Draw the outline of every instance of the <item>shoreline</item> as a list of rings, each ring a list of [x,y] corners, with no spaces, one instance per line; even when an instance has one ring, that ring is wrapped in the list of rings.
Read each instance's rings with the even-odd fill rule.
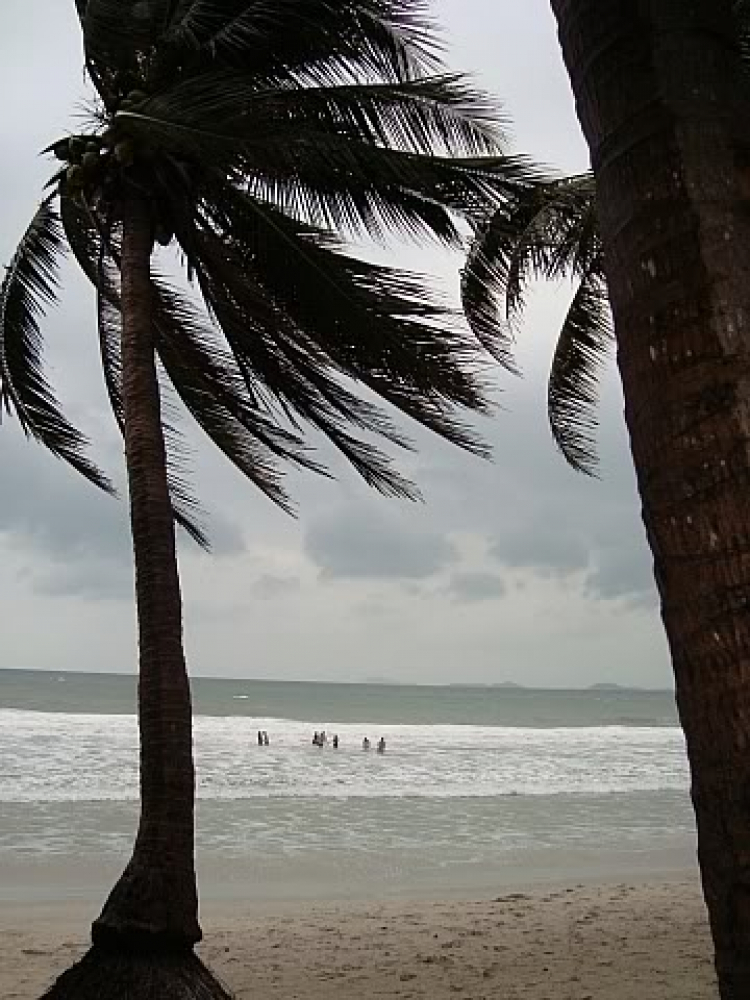
[[[698,882],[694,837],[662,849],[626,850],[579,848],[522,849],[500,853],[489,859],[485,852],[471,860],[444,862],[429,852],[418,858],[412,852],[364,851],[355,852],[319,851],[272,857],[259,852],[239,855],[198,851],[197,867],[200,896],[205,903],[232,906],[251,896],[265,910],[322,903],[334,905],[457,901],[487,898],[511,891],[540,891],[577,886],[605,887],[620,883]],[[60,855],[17,856],[0,860],[0,908],[97,905],[106,895],[127,862],[128,854],[117,853],[83,862],[80,856]]]
[[[681,878],[539,888],[493,893],[492,898],[459,900],[275,904],[269,907],[249,898],[230,902],[207,899],[201,910],[206,940],[199,949],[202,957],[240,1000],[261,996],[266,1000],[318,1000],[322,993],[331,1000],[351,1000],[351,996],[484,1000],[500,996],[513,1000],[599,1000],[716,1000],[708,929],[697,879],[684,873]],[[7,1000],[36,1000],[51,981],[85,950],[89,923],[98,907],[89,902],[5,906],[0,915],[0,995]]]

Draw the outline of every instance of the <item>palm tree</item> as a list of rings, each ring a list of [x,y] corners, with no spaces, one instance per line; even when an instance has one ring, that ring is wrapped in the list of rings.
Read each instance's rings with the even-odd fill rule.
[[[373,396],[464,449],[484,455],[484,444],[461,418],[489,407],[477,364],[482,348],[431,295],[420,278],[353,257],[345,240],[396,232],[460,245],[459,219],[472,220],[534,179],[528,163],[504,155],[494,108],[460,77],[442,72],[431,27],[421,5],[404,0],[274,0],[76,0],[88,75],[97,91],[88,131],[56,140],[49,149],[62,162],[8,269],[0,294],[0,391],[4,405],[31,435],[100,488],[112,492],[110,481],[88,457],[86,437],[66,418],[44,374],[39,320],[56,293],[58,257],[67,247],[96,289],[102,366],[111,408],[124,436],[138,612],[141,816],[132,858],[92,927],[93,949],[46,994],[55,998],[226,996],[192,952],[200,936],[194,861],[194,782],[190,693],[183,650],[180,588],[175,555],[174,521],[206,544],[162,411],[162,387],[171,387],[210,440],[272,501],[289,509],[281,475],[284,463],[325,474],[310,446],[306,428],[327,437],[368,484],[386,495],[413,498],[417,491],[375,444],[378,437],[405,448],[410,443]],[[160,275],[155,244],[176,246],[195,295]]]
[[[497,295],[506,296],[505,319],[518,317],[526,281],[534,274],[574,276],[579,285],[558,344],[550,380],[549,410],[555,436],[572,465],[592,471],[591,437],[598,372],[610,335],[605,295],[609,292],[630,440],[674,670],[676,694],[690,761],[701,873],[716,952],[716,967],[722,1000],[745,1000],[750,994],[750,629],[748,617],[750,530],[745,493],[750,476],[748,349],[750,219],[747,214],[747,130],[750,5],[745,0],[609,1],[604,12],[597,0],[551,0],[580,118],[591,152],[596,188],[591,177],[572,178],[523,192],[480,229],[464,277],[464,302],[474,328],[508,367],[512,362],[507,322],[498,324]]]

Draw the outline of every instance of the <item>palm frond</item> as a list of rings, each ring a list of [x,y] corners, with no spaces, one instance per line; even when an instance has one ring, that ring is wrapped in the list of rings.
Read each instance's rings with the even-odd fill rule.
[[[49,305],[55,301],[59,258],[63,251],[63,241],[57,214],[48,199],[40,206],[22,239],[8,268],[0,290],[0,402],[8,412],[16,414],[25,433],[33,437],[95,485],[109,493],[115,493],[112,484],[86,455],[88,440],[63,414],[43,371],[43,340],[39,322]]]
[[[387,80],[402,80],[430,70],[436,65],[439,47],[424,4],[418,0],[352,0],[344,4],[333,4],[328,0],[277,0],[272,4],[259,0],[179,0],[167,31],[162,40],[166,67],[180,67],[183,73],[198,75],[220,66],[253,67],[256,74],[282,76],[302,66],[323,82],[365,72]]]
[[[734,0],[733,5],[733,12],[739,36],[740,49],[746,71],[750,71],[750,0]]]
[[[476,336],[500,363],[510,371],[515,371],[514,350],[516,324],[523,310],[529,285],[536,279],[552,280],[568,276],[580,278],[589,274],[603,275],[596,214],[594,182],[590,174],[557,180],[518,186],[499,208],[477,228],[462,275],[462,302],[466,316]]]
[[[566,460],[575,470],[594,476],[597,463],[594,435],[597,424],[598,389],[601,368],[607,357],[612,340],[612,333],[606,287],[598,275],[591,274],[583,278],[576,292],[559,336],[550,373],[548,392],[548,416],[553,437]]]
[[[540,181],[540,173],[525,157],[455,157],[425,156],[372,145],[317,130],[288,128],[285,137],[248,140],[241,145],[245,152],[239,155],[237,145],[217,132],[175,128],[171,123],[128,112],[126,118],[143,141],[161,144],[176,159],[188,157],[202,175],[223,174],[260,201],[272,203],[294,217],[354,237],[366,236],[382,241],[387,233],[417,239],[431,236],[456,246],[459,239],[453,214],[475,219],[496,208],[520,188],[526,188]]]
[[[548,392],[548,414],[553,437],[567,462],[578,471],[594,475],[597,461],[594,437],[600,372],[611,340],[611,336],[601,244],[598,232],[594,179],[588,174],[516,189],[516,194],[477,228],[462,275],[462,304],[474,334],[504,367],[515,373],[514,344],[530,284],[537,279],[573,279],[579,285],[560,332],[550,373]]]
[[[70,245],[81,268],[96,289],[99,341],[103,375],[111,410],[120,431],[124,435],[124,414],[122,394],[121,342],[122,328],[119,257],[120,245],[119,233],[104,219],[98,219],[90,208],[69,198],[62,198],[63,225]],[[178,427],[175,408],[171,405],[172,417],[168,416],[163,425],[167,458],[167,481],[175,521],[201,548],[208,549],[210,544],[202,523],[203,513],[189,486],[188,454]],[[169,398],[162,378],[160,392],[163,403],[169,408]]]
[[[156,11],[162,6],[162,0],[88,0],[82,21],[84,48],[87,60],[114,73],[137,72],[139,62],[153,47]]]
[[[201,352],[199,325],[189,306],[178,298],[175,293],[155,283],[154,314],[158,337],[158,352],[167,374],[179,397],[198,424],[231,462],[277,505],[289,513],[294,513],[288,495],[282,484],[283,476],[274,453],[259,440],[257,435],[249,433],[243,420],[237,418],[224,403],[230,394],[227,386],[225,398],[212,391],[214,387],[201,364],[205,356],[196,363],[195,352]],[[187,356],[183,349],[187,340],[190,346]]]
[[[367,483],[386,496],[417,499],[420,494],[413,484],[396,470],[390,458],[372,444],[353,435],[350,428],[357,428],[384,438],[405,449],[409,443],[380,408],[349,391],[331,371],[331,362],[316,345],[308,341],[281,310],[270,303],[267,296],[228,262],[220,244],[216,247],[203,244],[196,269],[202,292],[254,394],[270,415],[279,413],[301,431],[300,420],[317,429],[334,445]]]
[[[180,424],[182,413],[168,375],[161,364],[157,369],[166,460],[167,483],[174,522],[182,528],[197,545],[205,551],[210,551],[210,541],[205,528],[206,515],[192,488],[191,452]]]
[[[218,71],[182,81],[157,93],[138,107],[138,116],[172,124],[173,129],[207,130],[237,148],[261,144],[267,140],[288,138],[304,127],[337,137],[434,156],[442,150],[451,155],[479,156],[499,153],[503,145],[500,110],[459,75],[441,75],[394,83],[361,82],[349,85],[302,87],[297,84],[269,87],[254,74]],[[128,120],[127,111],[121,117]]]
[[[242,295],[241,281],[251,268],[256,278],[256,290],[267,298],[268,327],[278,343],[285,320],[292,343],[321,352],[322,363],[366,386],[400,410],[459,446],[484,454],[484,445],[452,415],[455,405],[479,412],[485,409],[483,389],[471,367],[477,360],[476,348],[416,277],[335,251],[315,230],[301,226],[273,208],[228,192],[226,208],[234,221],[223,231],[235,239],[238,250],[221,243],[206,267],[212,276],[223,266],[235,301]],[[257,304],[250,302],[247,311],[258,310]],[[234,262],[234,276],[226,267]],[[248,337],[248,350],[254,345]]]
[[[248,433],[277,458],[316,473],[326,475],[326,468],[311,457],[310,451],[299,434],[281,427],[264,413],[246,376],[240,368],[235,357],[220,344],[202,316],[162,280],[156,280],[154,284],[158,314],[158,343],[160,352],[166,351],[173,360],[172,368],[179,371],[183,380],[188,378],[193,395],[210,396],[230,414]],[[179,355],[179,365],[174,361]]]
[[[261,201],[275,204],[288,214],[320,226],[358,237],[364,235],[381,241],[387,233],[413,237],[436,234],[431,217],[424,209],[431,206],[471,219],[494,209],[519,186],[525,186],[534,180],[533,170],[523,158],[510,157],[493,159],[422,157],[399,151],[374,148],[369,145],[302,134],[288,144],[269,143],[257,158],[255,168],[248,177],[247,191]]]

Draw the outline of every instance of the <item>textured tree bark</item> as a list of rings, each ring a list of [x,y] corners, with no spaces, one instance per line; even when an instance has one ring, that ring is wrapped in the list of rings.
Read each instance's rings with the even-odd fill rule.
[[[678,704],[690,759],[702,878],[713,934],[721,996],[726,1000],[750,998],[750,467],[750,191],[747,146],[750,129],[729,0],[552,0],[563,51],[592,157],[631,444],[674,668]]]
[[[94,943],[158,950],[191,948],[200,938],[194,858],[194,813],[195,787],[192,748],[192,707],[183,649],[181,599],[171,505],[169,497],[151,314],[150,260],[152,247],[151,225],[146,206],[135,198],[124,206],[122,258],[122,356],[125,447],[134,556],[139,645],[139,725],[140,731],[141,815],[133,856],[92,928]]]

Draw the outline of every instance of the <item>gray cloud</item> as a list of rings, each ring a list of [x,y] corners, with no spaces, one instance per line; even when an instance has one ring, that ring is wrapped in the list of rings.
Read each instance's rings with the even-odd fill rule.
[[[642,544],[638,544],[636,540],[631,539],[629,544],[624,540],[617,546],[605,547],[598,551],[596,563],[591,569],[585,581],[585,589],[588,594],[599,599],[624,599],[638,606],[650,607],[655,605],[657,597],[650,555]]]
[[[358,509],[344,509],[338,516],[323,516],[313,522],[305,537],[305,546],[307,553],[326,578],[386,578],[406,580],[420,580],[434,575],[452,564],[457,558],[455,546],[444,536],[420,526],[411,527],[406,519],[388,516],[361,504]]]
[[[507,587],[505,582],[500,576],[487,572],[475,571],[473,572],[458,572],[451,575],[448,586],[448,592],[457,600],[467,602],[476,602],[501,598],[507,593]]]
[[[494,541],[489,550],[492,557],[507,567],[519,569],[526,568],[534,570],[542,575],[565,576],[588,567],[589,549],[584,538],[573,532],[562,524],[547,523],[532,516],[529,526],[517,524],[517,518],[510,529]]]
[[[294,594],[300,590],[301,582],[298,577],[277,575],[272,573],[265,573],[254,582],[252,589],[255,595],[266,600],[273,600]]]
[[[88,561],[55,564],[41,570],[34,570],[29,574],[33,591],[42,597],[65,598],[73,597],[98,602],[104,600],[132,600],[134,592],[133,572],[131,567],[124,562],[114,563]]]
[[[29,584],[36,593],[48,597],[77,596],[96,600],[116,598],[132,599],[132,547],[129,532],[127,503],[123,498],[115,499],[98,491],[35,442],[26,440],[10,421],[10,426],[3,427],[3,458],[12,475],[4,475],[0,504],[0,533],[8,539],[17,552],[27,551],[30,557]],[[219,514],[205,518],[214,556],[234,555],[245,549],[242,533],[237,524]],[[108,467],[116,467],[123,459],[112,449],[104,449],[109,452]],[[195,551],[195,546],[180,533],[181,551]]]

